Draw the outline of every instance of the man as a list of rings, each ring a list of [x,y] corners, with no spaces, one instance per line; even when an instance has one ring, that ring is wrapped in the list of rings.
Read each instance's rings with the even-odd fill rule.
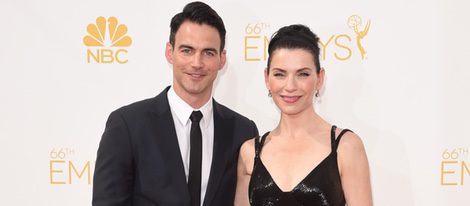
[[[169,63],[173,65],[173,84],[154,98],[145,100],[120,108],[110,114],[98,151],[94,177],[93,206],[123,205],[142,206],[190,206],[218,206],[233,205],[235,189],[238,152],[241,143],[247,138],[259,135],[254,122],[216,102],[212,97],[213,84],[218,72],[226,63],[225,38],[225,28],[222,20],[212,8],[200,1],[187,4],[182,12],[172,17],[170,40],[166,47],[166,57]]]

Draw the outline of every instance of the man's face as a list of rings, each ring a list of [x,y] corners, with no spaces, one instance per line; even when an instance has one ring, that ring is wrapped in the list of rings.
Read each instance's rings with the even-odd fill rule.
[[[177,94],[186,101],[196,98],[207,98],[211,95],[213,83],[217,76],[218,71],[224,66],[226,59],[226,55],[225,50],[220,51],[221,39],[216,28],[205,24],[199,24],[185,20],[180,26],[175,35],[175,40],[174,47],[168,42],[166,46],[166,57],[169,63],[173,65],[173,86]]]

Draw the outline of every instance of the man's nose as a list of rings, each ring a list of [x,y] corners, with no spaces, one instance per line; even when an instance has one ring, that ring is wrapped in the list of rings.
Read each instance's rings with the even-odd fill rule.
[[[198,53],[196,53],[193,57],[191,62],[191,66],[194,68],[197,68],[198,69],[203,67],[203,64],[202,55]]]

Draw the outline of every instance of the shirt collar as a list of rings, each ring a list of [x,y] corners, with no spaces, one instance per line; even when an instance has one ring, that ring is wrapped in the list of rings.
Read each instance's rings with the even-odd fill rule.
[[[170,107],[173,112],[180,123],[185,126],[191,122],[189,118],[192,112],[198,110],[203,114],[200,125],[205,128],[206,128],[210,125],[209,124],[213,117],[213,104],[212,95],[208,102],[205,103],[202,107],[198,108],[193,108],[177,95],[172,86],[169,88],[167,95]]]

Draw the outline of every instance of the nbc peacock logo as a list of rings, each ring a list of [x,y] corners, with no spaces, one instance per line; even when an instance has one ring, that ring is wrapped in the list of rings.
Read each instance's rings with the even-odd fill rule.
[[[88,25],[87,30],[88,35],[83,38],[83,43],[90,48],[87,49],[87,62],[89,63],[93,61],[97,63],[103,63],[107,64],[116,62],[120,64],[124,64],[128,62],[123,56],[129,52],[123,47],[129,47],[132,43],[132,39],[127,33],[128,29],[126,25],[118,23],[117,17],[110,17],[107,19],[101,16],[96,19],[96,22]]]

